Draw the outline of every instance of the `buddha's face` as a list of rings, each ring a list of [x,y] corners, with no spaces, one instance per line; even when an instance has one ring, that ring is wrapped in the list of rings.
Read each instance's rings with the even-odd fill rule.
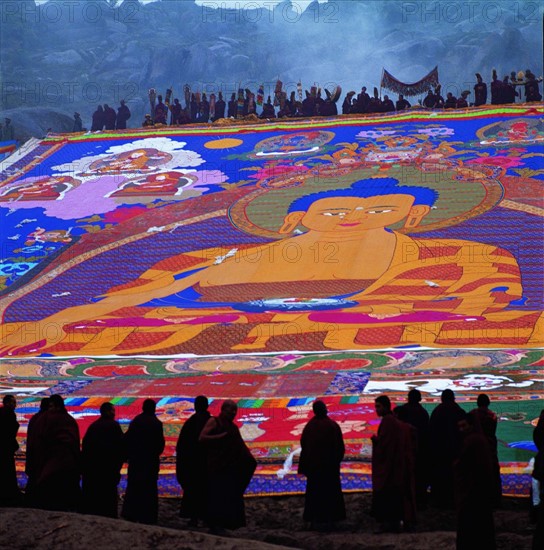
[[[413,196],[404,194],[391,194],[387,195],[379,195],[367,198],[347,197],[333,197],[321,199],[313,203],[303,215],[300,221],[302,225],[311,230],[323,232],[336,231],[355,231],[384,228],[404,220],[411,212],[415,200]]]

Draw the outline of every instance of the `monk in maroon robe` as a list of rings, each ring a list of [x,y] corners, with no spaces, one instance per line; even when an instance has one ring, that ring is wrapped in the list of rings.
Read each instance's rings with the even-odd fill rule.
[[[398,532],[401,528],[401,521],[410,526],[414,524],[416,518],[415,507],[414,456],[412,427],[396,418],[391,411],[391,403],[387,396],[383,395],[376,398],[375,403],[376,414],[382,418],[377,434],[371,437],[373,446],[372,461],[373,513],[379,525],[378,532]]]
[[[35,450],[38,443],[36,434],[40,433],[39,425],[49,408],[49,397],[43,397],[40,403],[40,410],[30,418],[27,428],[25,472],[27,476],[27,484],[25,490],[25,501],[26,505],[32,507],[36,505],[35,498],[35,490],[37,475],[38,474],[37,467],[38,463]]]
[[[430,431],[431,487],[431,498],[434,505],[441,508],[452,508],[454,503],[453,463],[460,449],[461,439],[457,424],[465,416],[465,412],[455,401],[455,396],[452,390],[447,389],[442,392],[441,403],[431,412],[429,427]]]
[[[19,427],[15,414],[16,402],[15,396],[11,395],[5,395],[3,399],[3,405],[0,409],[0,505],[7,506],[13,506],[19,504],[21,495],[18,486],[16,474],[15,457],[15,452],[20,448],[16,438]]]
[[[494,412],[489,409],[490,401],[489,397],[485,394],[479,394],[477,400],[477,408],[470,412],[475,416],[483,434],[486,438],[488,442],[493,462],[494,499],[495,505],[499,506],[502,498],[502,483],[500,469],[500,465],[498,457],[498,443],[496,434],[498,421],[497,416]]]
[[[345,519],[346,515],[340,476],[340,465],[344,456],[345,448],[342,433],[339,425],[327,416],[327,407],[323,401],[318,400],[313,403],[314,416],[304,427],[301,438],[301,452],[298,469],[298,473],[307,477],[303,520],[311,522],[312,527],[319,527],[320,523],[326,528],[331,528],[334,522]]]
[[[63,398],[59,395],[52,395],[49,400],[49,409],[37,426],[36,443],[36,467],[37,471],[36,492],[37,506],[49,510],[74,511],[78,509],[80,504],[80,438],[79,429],[76,421],[66,410]]]
[[[213,533],[220,533],[225,529],[235,529],[246,525],[245,510],[243,496],[256,468],[256,462],[242,438],[239,429],[233,422],[237,412],[237,404],[231,400],[226,400],[222,405],[220,415],[209,419],[201,433],[199,441],[205,445],[207,456],[207,476],[208,482],[207,505],[207,521]]]
[[[154,525],[158,520],[158,481],[160,465],[160,458],[165,446],[162,422],[155,416],[156,404],[153,399],[146,399],[142,406],[142,413],[138,415],[132,420],[124,437],[128,465],[127,486],[121,516],[127,520]]]
[[[183,495],[180,513],[182,517],[190,518],[190,526],[197,526],[199,520],[205,519],[205,512],[207,489],[207,466],[204,445],[199,442],[200,434],[211,416],[208,410],[208,399],[201,395],[196,397],[194,405],[196,411],[184,424],[180,432],[176,448],[176,477],[183,490]]]
[[[480,74],[476,73],[477,82],[474,86],[475,100],[475,106],[479,106],[485,104],[487,100],[487,87],[486,83],[484,83],[482,78]]]
[[[458,423],[459,429],[463,437],[459,455],[454,464],[455,486],[455,504],[457,516],[457,535],[456,546],[457,550],[492,550],[496,548],[495,541],[493,511],[493,464],[491,452],[485,436],[478,430],[476,415],[466,414]]]
[[[427,507],[427,494],[429,483],[429,414],[420,403],[421,401],[421,393],[418,389],[413,389],[408,392],[408,403],[395,407],[393,412],[398,419],[409,424],[415,428],[416,441],[415,444],[415,478],[416,498],[417,508],[421,510]]]
[[[106,402],[101,405],[100,410],[101,417],[90,425],[82,441],[82,470],[83,512],[91,514],[114,518],[118,517],[118,493],[117,489],[120,479],[120,471],[124,461],[123,442],[123,433],[119,423],[115,421],[115,408],[111,403]]]

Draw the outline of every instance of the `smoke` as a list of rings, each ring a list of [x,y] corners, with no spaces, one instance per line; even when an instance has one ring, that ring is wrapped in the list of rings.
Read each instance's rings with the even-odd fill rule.
[[[344,92],[379,86],[383,67],[403,82],[416,82],[437,65],[443,90],[457,95],[473,86],[477,71],[489,82],[494,67],[501,76],[529,68],[538,76],[542,73],[541,3],[531,2],[451,0],[447,1],[304,0],[3,0],[0,4],[2,108],[37,106],[81,112],[84,119],[101,103],[114,103],[126,98],[137,119],[145,113],[148,89],[154,87],[163,92],[172,85],[178,98],[186,82],[195,90],[230,94],[240,86],[255,89],[264,83],[265,95],[271,95],[278,78],[289,93],[300,79],[305,90],[314,85],[331,90],[339,84]]]

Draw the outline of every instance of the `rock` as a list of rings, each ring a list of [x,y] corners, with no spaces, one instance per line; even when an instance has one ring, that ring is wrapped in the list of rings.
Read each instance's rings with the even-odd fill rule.
[[[73,49],[69,50],[51,53],[43,57],[43,62],[48,63],[65,66],[80,65],[82,61],[82,59],[78,52]]]
[[[16,138],[21,144],[32,137],[40,138],[45,136],[49,129],[55,133],[60,133],[71,132],[73,127],[73,116],[68,116],[65,111],[40,107],[33,107],[25,108],[21,107],[2,111],[0,113],[0,121],[7,117],[11,119]]]
[[[227,550],[236,550],[242,548],[249,550],[279,550],[287,547],[274,545],[258,541],[241,540],[234,538],[217,537],[204,533],[131,523],[127,521],[72,513],[53,512],[42,510],[8,508],[2,510],[3,527],[0,531],[0,545],[5,548],[18,549],[28,548],[39,549],[62,548],[66,550],[94,550],[98,548],[152,548],[156,550],[170,550],[174,548],[182,548],[186,550],[204,550],[208,549]]]
[[[179,516],[179,498],[159,498],[159,526],[152,526],[93,516],[27,509],[2,509],[2,521],[0,531],[0,546],[16,550],[62,548],[66,550],[94,550],[104,548],[117,548],[169,550],[174,547],[189,550],[272,550],[280,548],[297,548],[307,550],[427,550],[455,548],[455,511],[429,509],[419,513],[415,532],[392,534],[373,534],[376,524],[369,514],[372,495],[367,493],[345,493],[347,519],[337,524],[336,530],[328,532],[311,531],[302,520],[304,499],[301,495],[249,498],[245,500],[247,526],[234,531],[228,531],[228,537],[211,537],[206,526],[187,530],[187,521]],[[494,513],[498,549],[530,550],[533,531],[528,523],[528,499],[504,499],[502,508]]]

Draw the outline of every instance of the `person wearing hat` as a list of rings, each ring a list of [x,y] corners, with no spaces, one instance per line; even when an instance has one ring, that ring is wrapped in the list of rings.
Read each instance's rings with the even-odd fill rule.
[[[74,114],[74,120],[72,132],[74,133],[81,132],[83,131],[82,120],[80,115],[77,111]]]
[[[11,124],[11,119],[6,117],[4,126],[2,127],[2,131],[1,135],[2,141],[12,141],[15,139],[14,134],[14,129],[12,125]]]
[[[154,124],[152,118],[150,114],[146,114],[145,117],[145,118],[142,124],[142,127],[154,126]]]
[[[476,106],[484,105],[487,100],[487,86],[479,73],[476,73],[477,82],[474,86],[475,101],[474,104]]]

